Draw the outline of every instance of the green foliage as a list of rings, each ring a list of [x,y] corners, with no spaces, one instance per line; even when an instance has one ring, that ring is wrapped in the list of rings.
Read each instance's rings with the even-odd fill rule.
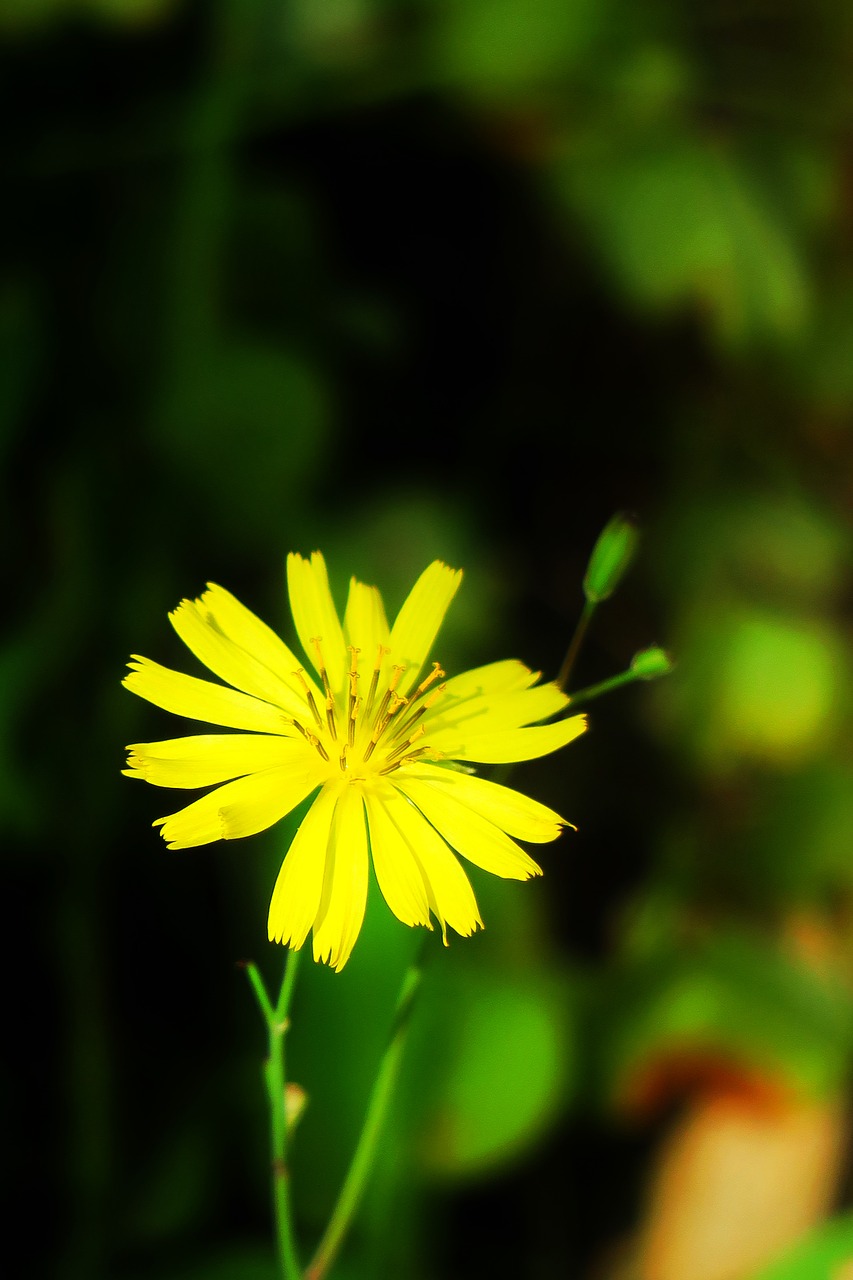
[[[457,963],[432,976],[433,988],[424,993],[421,1035],[427,1056],[421,1084],[426,1098],[421,1107],[419,1151],[429,1173],[453,1177],[469,1177],[509,1163],[543,1136],[567,1102],[573,1078],[575,1055],[573,1017],[576,995],[570,983],[547,971],[506,975]]]
[[[808,1236],[806,1240],[796,1246],[780,1260],[761,1270],[754,1280],[841,1280],[853,1254],[853,1215],[847,1215],[835,1219]]]
[[[762,191],[759,178],[746,162],[723,144],[676,133],[661,137],[657,131],[649,138],[612,140],[591,135],[585,145],[568,150],[554,170],[555,189],[587,223],[599,253],[630,300],[658,310],[690,306],[705,316],[723,343],[739,346],[767,339],[788,341],[803,331],[809,315],[809,287],[806,269],[784,219]]]
[[[618,1102],[637,1097],[638,1082],[655,1067],[666,1075],[667,1062],[692,1064],[697,1078],[682,1081],[682,1087],[712,1082],[715,1071],[723,1070],[773,1089],[783,1087],[798,1095],[833,1096],[844,1084],[853,1047],[853,998],[837,981],[822,978],[761,937],[730,931],[719,931],[693,943],[659,945],[646,955],[623,963],[604,984],[598,997],[603,1015],[601,1065],[605,1094]]]

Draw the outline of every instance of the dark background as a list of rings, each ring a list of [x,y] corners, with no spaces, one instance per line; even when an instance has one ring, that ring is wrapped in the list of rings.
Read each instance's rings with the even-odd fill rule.
[[[340,604],[350,573],[380,585],[392,614],[423,567],[436,556],[467,570],[439,654],[450,671],[512,655],[553,677],[578,618],[586,557],[614,510],[633,512],[643,532],[636,567],[598,617],[576,673],[576,687],[621,671],[638,649],[659,642],[677,658],[675,674],[594,705],[591,733],[553,759],[519,768],[512,781],[578,823],[545,857],[545,878],[526,887],[474,877],[488,929],[433,956],[394,1124],[341,1276],[596,1276],[642,1221],[653,1156],[666,1141],[674,1104],[697,1105],[725,1077],[822,1107],[843,1099],[849,1078],[851,837],[850,683],[853,316],[850,117],[853,23],[842,0],[725,4],[573,0],[219,0],[2,0],[0,11],[4,194],[0,210],[0,430],[6,622],[0,655],[0,818],[9,877],[6,1203],[33,1277],[271,1277],[260,1024],[237,960],[254,958],[273,982],[281,958],[265,940],[266,907],[289,825],[250,841],[171,856],[149,824],[173,803],[120,777],[123,744],[181,731],[118,685],[130,652],[195,672],[165,619],[178,600],[218,580],[292,641],[283,584],[286,551],[324,550]],[[321,1231],[353,1141],[413,938],[375,900],[352,962],[341,976],[307,966],[294,1013],[292,1067],[311,1098],[294,1153],[297,1210],[306,1253]],[[665,1069],[674,1043],[695,1065],[675,1087]],[[841,1167],[826,1211],[849,1206]]]

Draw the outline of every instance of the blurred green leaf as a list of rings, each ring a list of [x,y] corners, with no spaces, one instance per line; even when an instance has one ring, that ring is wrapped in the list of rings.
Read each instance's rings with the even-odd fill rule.
[[[550,972],[518,973],[504,977],[493,971],[459,967],[433,973],[434,990],[425,992],[423,1043],[430,1046],[426,1090],[426,1108],[422,1124],[422,1154],[427,1167],[432,1173],[469,1176],[517,1157],[541,1135],[566,1101],[574,1073],[573,1012],[574,996],[569,983]]]
[[[628,1100],[649,1068],[669,1060],[728,1064],[736,1070],[800,1092],[822,1096],[839,1088],[846,1076],[853,1048],[853,996],[844,987],[794,961],[779,945],[729,929],[689,946],[663,946],[634,963],[629,960],[603,982],[599,995],[601,1018],[601,1066],[608,1098]]]
[[[96,16],[112,22],[130,24],[148,22],[163,15],[177,6],[178,0],[0,0],[0,28],[28,30],[40,27],[56,17],[66,18],[71,14]]]
[[[691,304],[706,315],[718,337],[737,347],[764,338],[788,339],[802,332],[809,313],[809,285],[805,266],[780,210],[764,197],[747,165],[730,149],[688,136],[661,137],[658,131],[639,143],[626,136],[621,147],[610,132],[598,139],[593,129],[585,141],[566,150],[552,171],[555,190],[586,222],[591,239],[631,300],[658,309]]]
[[[796,1246],[781,1259],[762,1269],[752,1280],[848,1280],[853,1264],[853,1215],[846,1215],[821,1226]]]
[[[233,339],[206,353],[183,370],[169,391],[155,425],[158,446],[165,459],[182,473],[189,490],[211,505],[232,542],[239,545],[279,536],[294,496],[323,459],[332,410],[327,385],[319,371],[298,352]]]
[[[455,82],[466,91],[496,96],[523,94],[539,83],[558,80],[580,61],[601,27],[604,5],[596,0],[575,0],[570,5],[563,0],[453,0],[438,5],[434,59],[439,79]]]

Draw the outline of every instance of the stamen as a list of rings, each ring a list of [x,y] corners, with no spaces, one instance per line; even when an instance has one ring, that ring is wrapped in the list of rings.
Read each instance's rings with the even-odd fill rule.
[[[432,691],[407,719],[402,722],[396,730],[397,736],[405,732],[432,707],[439,698],[446,688],[446,683],[444,683]],[[413,697],[412,703],[416,700]]]
[[[340,756],[339,763],[342,772],[346,772],[348,767],[347,758],[348,744],[344,744]]]
[[[374,727],[370,742],[369,742],[364,755],[364,761],[367,762],[371,756],[390,721],[390,716],[386,715],[382,720],[378,720]]]
[[[357,647],[350,644],[349,649],[351,656],[351,662],[349,674],[349,689],[347,714],[351,721],[353,715],[353,711],[357,698],[358,684],[359,674],[357,668],[358,656],[361,650]]]
[[[386,690],[378,709],[374,720],[374,724],[377,724],[385,718],[392,694],[390,690]]]
[[[369,716],[372,710],[380,676],[383,658],[391,651],[380,643],[378,647],[375,667],[372,676],[371,683],[368,695],[365,715]]]
[[[383,768],[379,772],[380,776],[386,775],[395,771],[405,764],[429,754],[432,749],[428,746],[424,746],[406,754],[399,759]]]
[[[432,683],[439,678],[444,678],[445,674],[438,662],[434,662],[432,671],[418,686],[413,697],[414,700],[423,695]]]
[[[348,742],[349,746],[353,746],[355,737],[356,725],[360,709],[363,700],[359,697],[355,699],[351,708],[348,723]]]
[[[425,726],[419,726],[419,728],[407,739],[399,744],[387,757],[389,763],[405,752],[407,748],[425,734]]]
[[[318,727],[322,728],[323,724],[312,692],[304,676],[302,667],[292,673],[298,680],[302,686],[311,712]]]
[[[311,637],[310,642],[314,645],[317,656],[318,669],[327,698],[332,698],[334,701],[334,696],[327,673],[320,646],[322,640],[322,636]]]
[[[326,704],[326,715],[328,728],[333,741],[337,740],[335,709],[334,698],[330,695],[327,699]]]
[[[322,757],[324,761],[329,762],[329,756],[322,743],[315,735],[306,732],[306,738]]]
[[[395,664],[392,667],[392,677],[389,684],[389,689],[391,693],[394,693],[404,672],[406,669],[405,665]]]

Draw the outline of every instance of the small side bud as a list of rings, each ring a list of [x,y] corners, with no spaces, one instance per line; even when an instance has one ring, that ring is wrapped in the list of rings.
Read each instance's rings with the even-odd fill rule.
[[[588,602],[597,604],[608,598],[615,590],[633,560],[639,537],[637,528],[625,515],[617,514],[609,522],[600,535],[592,551],[583,582],[584,593]]]
[[[671,658],[662,648],[653,647],[637,653],[631,661],[630,670],[639,678],[645,680],[652,680],[665,675],[673,670],[674,664]]]
[[[287,1082],[285,1089],[285,1115],[288,1134],[292,1133],[307,1106],[308,1096],[305,1090],[295,1082]]]

